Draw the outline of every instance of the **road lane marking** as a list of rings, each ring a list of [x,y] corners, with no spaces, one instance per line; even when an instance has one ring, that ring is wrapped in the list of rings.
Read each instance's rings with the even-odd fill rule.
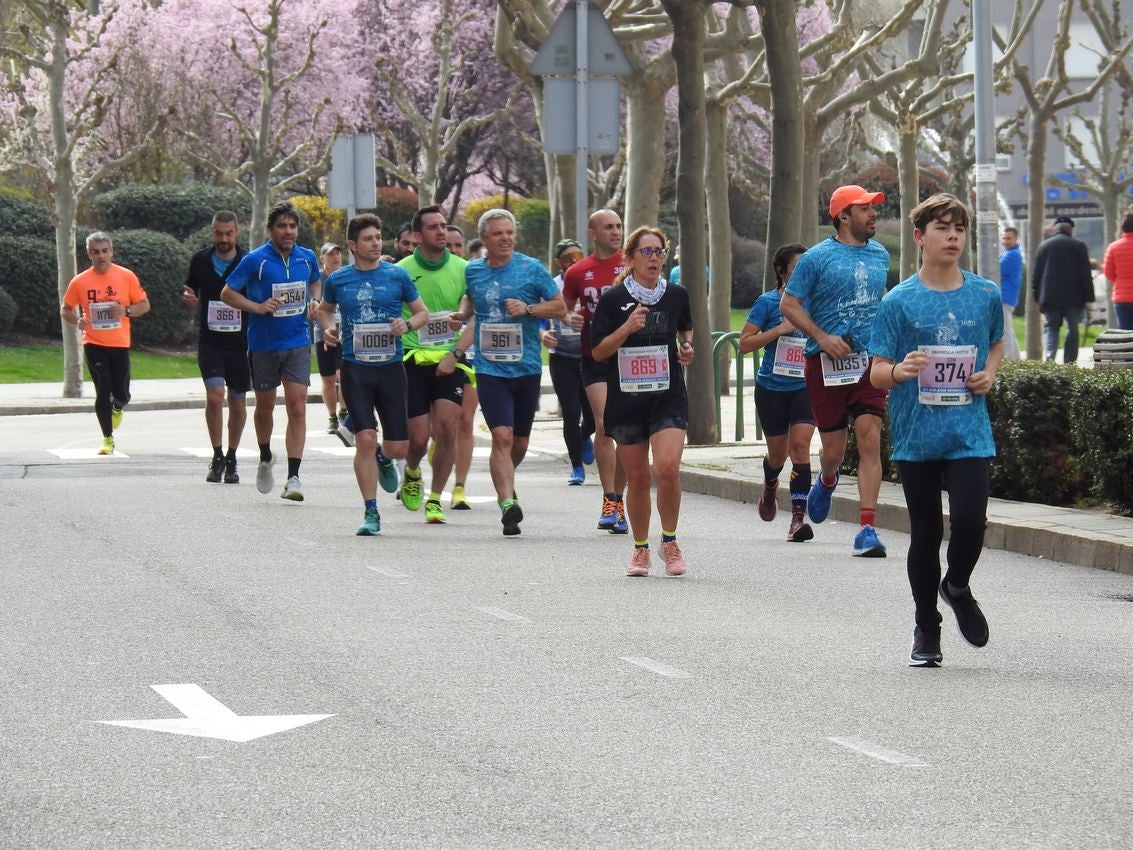
[[[408,575],[393,569],[381,567],[366,566],[367,569],[383,576],[394,579],[403,579],[408,578]]]
[[[108,457],[117,458],[127,458],[130,456],[119,450],[117,448],[112,455],[98,455],[99,447],[90,447],[88,448],[67,448],[49,449],[48,452],[64,460],[89,459],[99,459]]]
[[[884,748],[877,744],[866,740],[854,737],[835,737],[831,736],[828,740],[867,756],[887,763],[911,767],[928,767],[927,763],[917,757]]]
[[[632,656],[622,656],[620,659],[630,664],[636,665],[662,676],[673,678],[690,678],[692,675],[687,672],[671,667],[661,662],[646,657]]]
[[[491,607],[483,607],[477,606],[475,610],[477,610],[504,621],[512,622],[531,623],[529,619],[520,615],[499,608]]]
[[[356,448],[337,445],[324,447],[320,446],[313,446],[309,447],[309,451],[339,457],[354,457]]]
[[[214,457],[214,452],[212,448],[208,447],[201,448],[191,447],[180,447],[179,451],[198,458],[207,459]],[[236,457],[246,459],[259,457],[258,451],[251,449],[240,448],[236,450]]]

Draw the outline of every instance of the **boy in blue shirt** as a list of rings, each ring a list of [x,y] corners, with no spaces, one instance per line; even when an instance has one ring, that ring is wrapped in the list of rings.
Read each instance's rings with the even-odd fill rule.
[[[915,240],[923,256],[919,271],[893,289],[882,301],[871,336],[871,381],[877,388],[888,389],[893,458],[898,464],[910,519],[911,537],[907,569],[915,605],[915,627],[909,665],[935,668],[942,661],[937,594],[954,612],[962,638],[978,648],[988,643],[988,624],[968,585],[983,546],[988,496],[988,464],[996,452],[985,398],[994,383],[1003,354],[1003,314],[997,285],[958,267],[968,230],[969,212],[955,196],[941,193],[927,199],[910,212]],[[942,486],[949,492],[950,535],[945,576],[941,579],[939,548],[943,537]]]

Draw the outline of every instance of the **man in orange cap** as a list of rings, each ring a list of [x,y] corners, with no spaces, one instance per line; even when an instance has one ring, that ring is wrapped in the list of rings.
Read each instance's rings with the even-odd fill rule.
[[[873,387],[869,379],[869,345],[873,322],[886,287],[889,258],[887,250],[872,238],[876,231],[877,207],[886,197],[856,185],[839,186],[831,196],[828,210],[836,233],[801,255],[781,300],[781,313],[798,329],[807,334],[805,380],[822,445],[820,460],[821,471],[808,495],[807,512],[816,525],[827,518],[847,446],[849,422],[853,421],[859,457],[858,482],[861,528],[854,541],[852,555],[862,557],[884,557],[887,553],[874,528],[881,477],[880,437],[887,392]]]

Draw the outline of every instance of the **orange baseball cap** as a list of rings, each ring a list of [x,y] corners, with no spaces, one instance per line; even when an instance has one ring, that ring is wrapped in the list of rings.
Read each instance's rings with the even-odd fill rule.
[[[829,204],[829,214],[831,218],[836,217],[849,206],[863,204],[877,204],[885,201],[885,193],[877,192],[870,192],[858,185],[845,185],[837,188],[831,196]]]

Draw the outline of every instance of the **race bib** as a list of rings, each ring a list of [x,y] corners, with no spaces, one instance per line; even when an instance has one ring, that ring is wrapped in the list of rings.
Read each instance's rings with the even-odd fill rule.
[[[519,362],[523,355],[523,326],[519,323],[496,323],[492,324],[481,324],[479,328],[479,353],[484,359],[494,362]]]
[[[918,350],[926,354],[929,361],[918,375],[919,402],[926,405],[941,406],[954,406],[972,404],[972,393],[966,386],[967,381],[975,370],[976,346],[943,346],[919,346]]]
[[[272,297],[280,301],[282,305],[274,311],[273,316],[278,317],[284,317],[298,315],[305,312],[307,295],[306,283],[302,281],[289,281],[272,284]]]
[[[820,355],[823,378],[824,386],[843,386],[857,383],[865,372],[869,363],[869,356],[867,351],[858,351],[839,358],[831,358],[824,352]]]
[[[369,363],[377,363],[389,361],[396,355],[396,346],[395,337],[388,322],[376,323],[354,324],[353,329],[353,346],[354,358],[360,362]]]
[[[92,302],[88,303],[89,320],[94,330],[110,330],[119,328],[121,324],[120,316],[114,314],[114,309],[119,303],[115,301],[107,302]]]
[[[804,351],[806,342],[804,338],[789,336],[782,336],[778,338],[774,356],[772,372],[776,375],[794,378],[803,378],[805,373],[805,362]]]
[[[421,345],[432,346],[446,344],[453,338],[454,334],[449,325],[450,312],[429,312],[429,319],[418,331],[418,339]]]
[[[210,331],[227,333],[232,332],[239,332],[241,328],[241,311],[221,301],[209,300],[207,311],[207,326]]]
[[[632,393],[657,392],[667,390],[670,385],[669,356],[667,344],[656,346],[635,346],[618,349],[619,386],[623,392]]]

